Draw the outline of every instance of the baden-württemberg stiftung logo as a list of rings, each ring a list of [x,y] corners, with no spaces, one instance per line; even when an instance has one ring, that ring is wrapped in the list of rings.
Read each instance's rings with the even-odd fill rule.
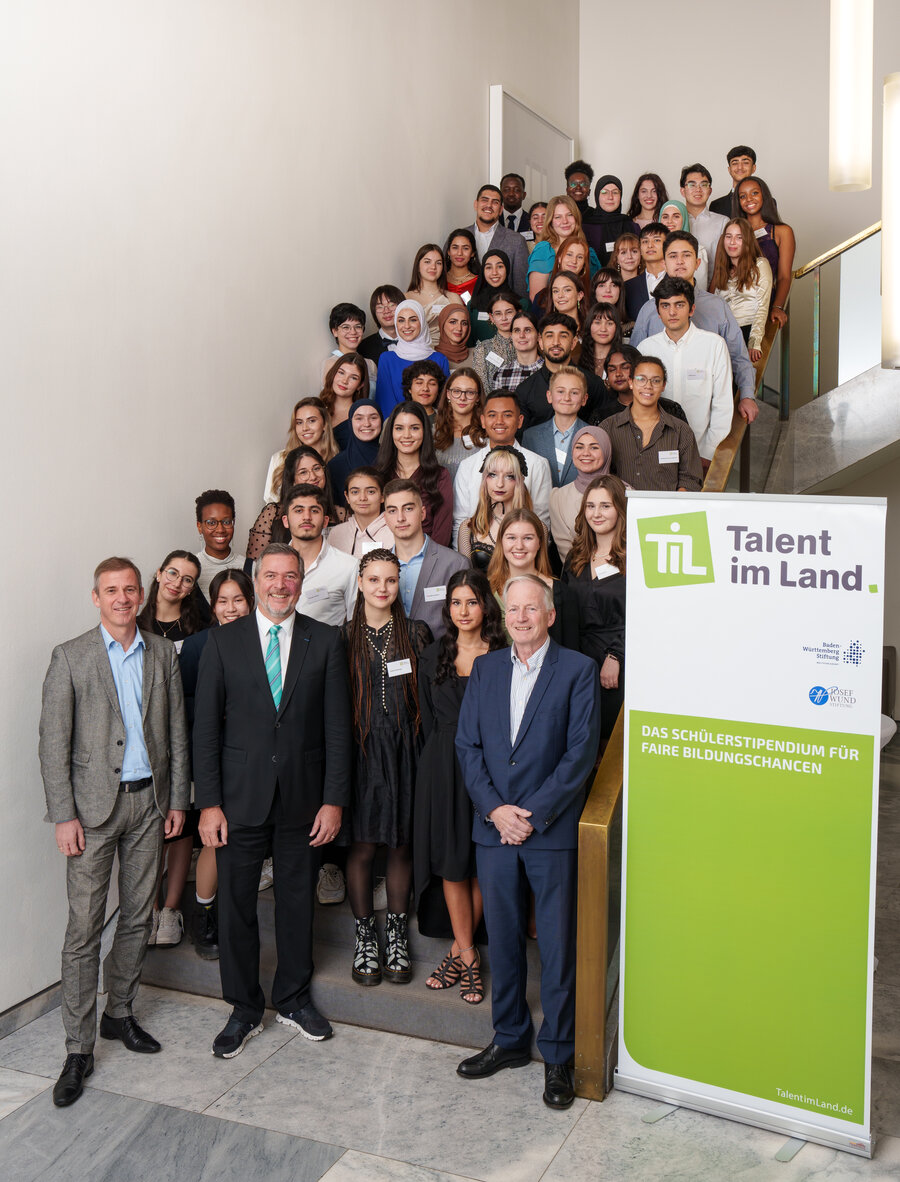
[[[706,511],[672,516],[649,517],[638,520],[641,555],[645,584],[648,588],[666,588],[715,582]]]

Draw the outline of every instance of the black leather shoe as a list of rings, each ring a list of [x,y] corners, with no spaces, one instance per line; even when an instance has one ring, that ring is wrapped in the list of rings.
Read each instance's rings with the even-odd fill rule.
[[[83,1054],[79,1053],[67,1054],[64,1066],[52,1093],[54,1106],[64,1107],[73,1103],[81,1096],[84,1085],[83,1081],[93,1073],[94,1067],[94,1058],[92,1053]]]
[[[485,1078],[504,1068],[517,1068],[527,1065],[530,1061],[530,1053],[519,1050],[508,1050],[491,1043],[488,1047],[476,1055],[462,1061],[457,1068],[457,1074],[467,1078]]]
[[[298,1010],[285,1014],[277,1013],[276,1022],[298,1029],[304,1037],[312,1041],[322,1041],[332,1037],[334,1032],[330,1023],[319,1012],[311,1002]]]
[[[214,1041],[212,1049],[212,1053],[217,1057],[230,1059],[239,1055],[248,1040],[257,1035],[263,1030],[263,1023],[243,1022],[232,1016]]]
[[[162,1049],[160,1043],[140,1027],[134,1018],[130,1015],[122,1018],[114,1018],[105,1013],[101,1017],[99,1032],[102,1038],[112,1040],[118,1039],[131,1051],[145,1054],[158,1052]]]
[[[552,1108],[562,1110],[571,1107],[575,1097],[572,1070],[567,1064],[545,1064],[545,1087],[543,1095],[544,1104]]]

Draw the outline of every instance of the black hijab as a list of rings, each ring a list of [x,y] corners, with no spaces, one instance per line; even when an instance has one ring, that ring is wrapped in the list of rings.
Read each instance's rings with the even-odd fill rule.
[[[347,421],[349,425],[349,440],[346,447],[328,463],[335,503],[342,506],[347,507],[344,491],[345,482],[350,473],[359,467],[374,466],[379,448],[379,436],[369,441],[360,440],[353,428],[353,418],[360,408],[375,409],[383,423],[384,417],[377,402],[371,399],[359,399],[351,405]]]
[[[508,255],[500,249],[488,249],[483,257],[479,271],[478,278],[472,292],[472,296],[469,306],[470,312],[474,310],[488,312],[490,299],[498,291],[504,289],[512,290],[512,269]],[[484,267],[487,260],[494,256],[498,257],[506,268],[506,280],[498,287],[494,287],[487,283],[484,277]],[[515,293],[517,300],[521,300],[521,294]]]
[[[621,197],[616,210],[608,211],[600,208],[599,194],[606,185],[612,183],[622,192],[622,180],[613,174],[603,174],[596,183],[594,192],[596,205],[583,220],[583,230],[589,243],[599,257],[601,266],[607,265],[612,252],[612,245],[622,233],[638,233],[636,226],[622,211]]]

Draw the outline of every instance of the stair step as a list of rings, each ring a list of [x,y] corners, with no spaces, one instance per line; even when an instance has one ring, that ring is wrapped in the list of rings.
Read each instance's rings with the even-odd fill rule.
[[[492,1036],[488,947],[481,948],[486,998],[479,1006],[463,1003],[458,986],[445,990],[429,990],[424,982],[448,950],[448,942],[420,935],[414,915],[409,926],[413,980],[404,986],[385,982],[376,987],[359,986],[351,977],[352,951],[355,940],[355,924],[348,903],[335,906],[316,906],[312,998],[317,1007],[331,1020],[472,1048],[487,1046]],[[185,902],[185,937],[178,946],[148,948],[141,979],[146,984],[218,998],[222,997],[218,962],[201,960],[187,934],[191,929],[190,903]],[[259,895],[260,979],[264,993],[270,998],[275,967],[274,900],[271,889]],[[528,1000],[537,1031],[542,1020],[540,1000],[540,968],[536,942],[528,941]],[[384,913],[378,913],[379,930],[383,935]],[[533,1039],[532,1056],[539,1059]]]

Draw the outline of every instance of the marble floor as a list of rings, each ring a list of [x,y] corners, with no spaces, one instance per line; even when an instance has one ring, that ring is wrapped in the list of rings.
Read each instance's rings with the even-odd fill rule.
[[[849,1179],[900,1180],[900,858],[900,738],[884,752],[880,809],[872,1086],[876,1148],[872,1161],[806,1143],[789,1162],[775,1159],[786,1137],[680,1108],[651,1123],[660,1110],[658,1102],[614,1091],[603,1104],[578,1099],[567,1113],[550,1112],[541,1102],[542,1068],[538,1063],[482,1081],[463,1081],[454,1072],[463,1052],[456,1046],[340,1024],[332,1041],[312,1043],[266,1016],[264,1031],[233,1061],[214,1060],[209,1047],[228,1014],[223,1002],[175,991],[142,986],[135,1014],[164,1045],[157,1056],[135,1056],[117,1042],[98,1042],[95,1071],[81,1099],[71,1109],[55,1109],[48,1094],[63,1062],[60,1010],[54,1009],[0,1040],[0,1179],[4,1182],[62,1179],[72,1182],[364,1182],[436,1182],[473,1179],[489,1182],[566,1182],[576,1179],[647,1182],[842,1182]]]

